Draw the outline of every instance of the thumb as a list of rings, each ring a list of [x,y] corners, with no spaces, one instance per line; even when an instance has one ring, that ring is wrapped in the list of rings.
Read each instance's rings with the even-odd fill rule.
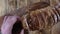
[[[20,34],[24,34],[24,30],[22,29],[20,33]]]

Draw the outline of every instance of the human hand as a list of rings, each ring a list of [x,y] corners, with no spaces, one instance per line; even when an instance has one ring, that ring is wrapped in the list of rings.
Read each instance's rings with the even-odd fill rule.
[[[5,16],[1,29],[2,34],[13,34],[11,33],[13,26],[17,20],[18,19],[20,18],[17,16]],[[21,34],[22,34],[23,30],[22,30]]]

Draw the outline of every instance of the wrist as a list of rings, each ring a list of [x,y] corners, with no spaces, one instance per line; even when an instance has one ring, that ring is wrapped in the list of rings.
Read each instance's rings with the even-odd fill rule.
[[[1,31],[1,34],[11,34],[11,31]]]
[[[6,32],[8,31],[4,32],[1,32],[1,34],[11,34],[11,32]]]
[[[9,29],[1,29],[1,33],[4,34],[11,34],[11,30]]]

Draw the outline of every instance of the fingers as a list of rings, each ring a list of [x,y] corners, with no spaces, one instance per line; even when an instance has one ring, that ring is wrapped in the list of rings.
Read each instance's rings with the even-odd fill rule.
[[[9,27],[13,27],[13,26],[17,20],[17,18],[20,18],[17,16],[5,16],[3,22],[2,27],[4,28],[8,26]]]
[[[10,31],[11,33],[11,31],[13,27],[13,26],[17,20],[18,18],[19,20],[19,16],[5,16],[3,22],[2,26],[1,27],[1,31],[4,32],[8,31],[6,32]],[[23,33],[23,30],[22,31]]]
[[[18,17],[19,16],[8,16],[7,20],[6,18],[6,23],[10,24],[11,25],[15,25],[13,24],[17,21]]]
[[[5,15],[3,23],[4,22],[5,22],[8,17],[7,15],[6,17]]]
[[[24,34],[24,30],[22,29],[20,34]]]

